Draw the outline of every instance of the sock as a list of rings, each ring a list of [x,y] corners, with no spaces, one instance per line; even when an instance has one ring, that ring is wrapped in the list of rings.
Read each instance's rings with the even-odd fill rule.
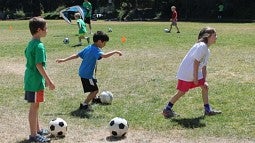
[[[84,106],[89,105],[87,103],[83,102],[82,105]]]
[[[173,105],[170,101],[166,107],[167,110],[172,110],[170,109],[174,106]]]
[[[206,112],[210,112],[211,110],[210,109],[210,105],[209,104],[205,104],[204,107],[204,108]]]

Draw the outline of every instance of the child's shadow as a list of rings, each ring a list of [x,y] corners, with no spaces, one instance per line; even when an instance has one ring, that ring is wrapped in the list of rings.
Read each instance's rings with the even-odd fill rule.
[[[199,116],[201,117],[189,118],[185,118],[179,119],[175,118],[177,119],[172,119],[172,121],[176,122],[180,125],[185,128],[189,128],[193,129],[194,128],[198,128],[205,127],[206,125],[205,123],[201,123],[201,120],[205,119],[204,118],[204,116]]]
[[[105,138],[107,139],[106,140],[109,142],[112,142],[116,141],[116,142],[121,140],[126,139],[126,136],[119,137],[109,136]]]
[[[77,109],[73,111],[70,113],[72,116],[83,118],[88,118],[88,120],[91,116],[92,117],[91,111],[88,111],[80,109]]]

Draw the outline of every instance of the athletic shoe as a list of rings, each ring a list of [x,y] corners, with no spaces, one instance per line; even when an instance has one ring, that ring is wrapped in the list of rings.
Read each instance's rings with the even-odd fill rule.
[[[102,103],[100,99],[100,97],[97,97],[92,99],[92,104],[101,104]]]
[[[50,134],[49,130],[45,129],[41,129],[41,130],[36,133],[43,136],[44,135],[49,135]]]
[[[177,31],[177,33],[180,33],[180,31]]]
[[[88,45],[90,42],[90,37],[85,37],[85,40],[86,38]]]
[[[35,136],[34,137],[30,135],[29,138],[29,142],[40,142],[38,143],[50,142],[51,140],[50,139],[38,134]]]
[[[89,111],[93,111],[93,109],[90,109],[92,108],[88,105],[83,105],[81,102],[79,109],[82,110]]]
[[[162,114],[163,114],[164,117],[167,118],[177,117],[181,115],[176,114],[171,108],[170,110],[164,109]]]
[[[219,114],[223,113],[221,111],[213,110],[209,111],[210,112],[206,111],[205,110],[204,115],[210,116]]]

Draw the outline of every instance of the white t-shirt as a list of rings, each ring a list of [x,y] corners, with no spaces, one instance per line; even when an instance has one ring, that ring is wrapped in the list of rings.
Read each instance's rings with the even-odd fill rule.
[[[207,46],[204,42],[199,42],[193,45],[193,46],[188,52],[182,61],[179,67],[177,74],[177,78],[181,80],[188,81],[193,81],[194,79],[193,75],[194,69],[194,63],[195,59],[200,62],[198,72],[198,80],[203,78],[202,69],[203,67],[207,65],[208,60],[210,53],[210,51]]]

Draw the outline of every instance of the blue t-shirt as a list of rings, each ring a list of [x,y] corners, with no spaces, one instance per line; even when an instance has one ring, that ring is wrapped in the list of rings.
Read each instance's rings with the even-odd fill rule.
[[[103,52],[100,48],[93,44],[88,46],[79,52],[78,55],[82,60],[82,62],[79,69],[79,76],[82,78],[88,79],[92,79],[96,64],[96,61],[100,59]]]

